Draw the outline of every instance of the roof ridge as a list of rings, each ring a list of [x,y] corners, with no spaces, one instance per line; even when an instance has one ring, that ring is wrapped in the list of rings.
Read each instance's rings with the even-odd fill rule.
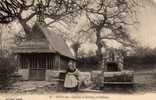
[[[49,48],[51,49],[51,48],[53,48],[55,52],[57,52],[57,49],[56,49],[55,45],[52,44],[49,42],[50,40],[47,38],[48,37],[47,34],[45,34],[45,32],[42,30],[42,27],[46,27],[42,25],[46,23],[38,23],[38,22],[36,22],[36,25],[38,25],[38,27],[40,27],[41,30],[42,32],[45,36],[48,42],[51,44],[51,45],[49,45]],[[47,29],[46,31],[48,31]],[[53,45],[52,47],[51,45]],[[41,26],[42,26],[42,27]]]
[[[71,52],[68,46],[63,38],[60,37],[62,36],[57,35],[55,32],[51,33],[49,29],[48,30],[44,23],[42,24],[38,23],[40,24],[37,24],[40,29],[45,36],[49,43],[50,43],[50,47],[54,49],[54,51],[59,53],[60,54],[64,56],[69,57],[73,59],[75,59],[75,58]]]

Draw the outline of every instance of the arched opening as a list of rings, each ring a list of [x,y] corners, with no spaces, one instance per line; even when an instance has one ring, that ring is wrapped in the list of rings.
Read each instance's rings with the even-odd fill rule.
[[[114,62],[108,62],[107,65],[107,71],[114,71],[112,72],[116,71],[120,71],[118,67],[118,64]]]

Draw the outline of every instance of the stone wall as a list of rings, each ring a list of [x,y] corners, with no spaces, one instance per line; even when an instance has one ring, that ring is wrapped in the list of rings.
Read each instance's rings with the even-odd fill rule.
[[[124,66],[124,57],[126,54],[126,52],[124,50],[120,49],[111,48],[107,48],[104,54],[103,55],[102,62],[102,66],[103,66],[105,71],[107,71],[107,66],[108,68],[107,63],[109,62],[113,62],[117,64],[119,69],[122,71]]]
[[[45,80],[48,81],[53,82],[58,80],[59,78],[59,74],[64,72],[66,71],[62,71],[50,70],[46,70],[46,73],[45,78],[46,76]]]
[[[97,74],[99,74],[99,72],[80,72],[79,75],[80,82],[85,84],[86,85],[92,84],[91,83],[93,80],[97,78]],[[46,70],[45,81],[53,82],[54,84],[58,82],[59,78],[59,74],[61,73],[65,73],[65,71],[61,70],[62,71],[52,70]],[[22,80],[29,80],[29,69],[19,69],[18,71],[19,75],[23,76],[22,77]]]
[[[18,72],[18,74],[22,76],[22,80],[28,80],[29,78],[29,69],[19,69]]]
[[[57,83],[59,79],[59,75],[60,73],[64,73],[66,71],[57,71],[51,70],[47,70],[46,73],[46,81],[48,81],[52,82]],[[82,82],[86,85],[90,84],[91,82],[91,75],[92,77],[91,72],[80,72],[79,75],[80,82]]]
[[[92,83],[91,78],[91,73],[89,72],[80,72],[79,76],[80,82],[84,84],[86,86],[90,85]]]

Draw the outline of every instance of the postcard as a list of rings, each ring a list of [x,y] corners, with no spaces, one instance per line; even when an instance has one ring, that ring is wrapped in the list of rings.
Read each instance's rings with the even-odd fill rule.
[[[73,100],[71,99],[100,100],[135,100],[139,99],[144,100],[156,100],[156,0],[0,0],[0,100],[60,100],[65,99]]]

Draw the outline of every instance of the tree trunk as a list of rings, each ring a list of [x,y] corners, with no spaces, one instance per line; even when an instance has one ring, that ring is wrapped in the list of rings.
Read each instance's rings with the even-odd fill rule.
[[[99,28],[98,30],[97,28],[96,34],[97,40],[96,41],[97,49],[96,53],[98,57],[99,62],[99,66],[102,70],[103,66],[102,61],[102,50],[101,37],[101,28]]]
[[[75,54],[76,60],[78,57],[78,51],[80,47],[81,43],[80,44],[77,40],[77,42],[73,43],[71,46]]]
[[[71,45],[71,46],[74,52],[76,60],[78,59],[78,51],[80,47],[80,43],[78,42],[76,42]],[[76,63],[76,68],[77,66],[77,61]]]
[[[78,58],[78,49],[80,48],[73,48],[75,54],[75,58],[77,61]],[[76,63],[76,68],[77,66],[77,62]]]
[[[31,33],[31,28],[25,21],[21,19],[22,20],[19,20],[20,23],[23,28],[25,33],[26,33],[26,38],[28,39]]]
[[[78,56],[78,48],[75,52],[75,57],[77,60]]]
[[[0,30],[0,56],[3,56],[2,49],[2,30]],[[1,27],[2,27],[2,26],[1,25]]]
[[[99,58],[102,53],[101,38],[100,31],[97,31],[96,35],[97,39],[96,41],[97,49],[97,56],[99,56]]]

